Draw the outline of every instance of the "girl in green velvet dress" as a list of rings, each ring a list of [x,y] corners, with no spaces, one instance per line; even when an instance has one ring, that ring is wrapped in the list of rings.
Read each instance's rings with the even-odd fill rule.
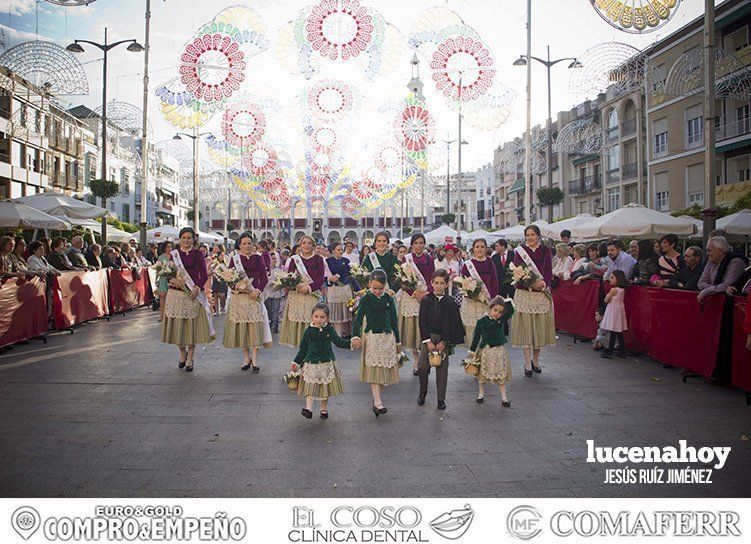
[[[373,411],[376,417],[386,413],[387,409],[382,405],[381,394],[383,386],[398,382],[399,378],[398,372],[401,348],[396,307],[396,303],[393,297],[386,293],[387,283],[387,273],[381,269],[375,269],[369,276],[369,290],[360,300],[353,326],[352,348],[363,348],[360,365],[360,381],[370,383],[373,400]]]
[[[511,370],[509,358],[505,345],[508,341],[504,332],[505,323],[510,319],[514,312],[513,300],[497,296],[489,304],[488,313],[477,321],[469,352],[469,358],[479,360],[480,366],[477,377],[479,388],[477,403],[482,403],[484,399],[484,386],[486,382],[499,385],[503,407],[511,407],[507,396],[506,385],[511,379]]]
[[[340,371],[336,365],[331,343],[343,349],[350,349],[351,342],[340,337],[334,328],[329,322],[329,307],[324,303],[317,303],[313,309],[310,324],[303,334],[299,350],[292,365],[292,370],[296,371],[300,367],[300,378],[297,395],[306,397],[306,407],[302,409],[301,413],[306,419],[311,419],[314,400],[321,400],[320,418],[328,419],[327,403],[328,398],[343,393]]]

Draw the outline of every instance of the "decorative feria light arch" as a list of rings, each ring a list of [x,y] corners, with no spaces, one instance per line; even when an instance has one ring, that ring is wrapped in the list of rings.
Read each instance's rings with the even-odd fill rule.
[[[621,42],[604,42],[591,47],[577,57],[583,68],[571,71],[569,83],[569,88],[572,93],[588,95],[604,92],[610,87],[614,87],[617,93],[623,93],[642,88],[646,72],[647,58],[637,48]]]
[[[0,65],[6,67],[38,87],[56,95],[85,95],[89,93],[89,86],[87,77],[82,65],[74,55],[55,43],[37,40],[20,43],[4,52],[0,57]]]
[[[380,75],[391,72],[397,67],[404,49],[402,39],[397,29],[388,23],[379,12],[359,0],[322,0],[301,10],[294,19],[283,26],[279,31],[275,52],[280,63],[293,73],[300,73],[307,79],[311,79],[320,70],[322,62],[352,62],[358,65],[367,79],[371,80]]]
[[[51,4],[65,7],[82,6],[87,6],[95,2],[97,0],[43,0],[46,2]]]
[[[603,136],[601,126],[595,122],[594,118],[583,119],[575,120],[569,123],[559,132],[558,137],[554,144],[553,148],[556,153],[564,153],[572,155],[580,155],[599,154],[603,147]]]
[[[681,0],[590,0],[591,5],[600,16],[613,27],[624,32],[638,34],[653,32],[663,27],[677,12]]]
[[[138,135],[142,132],[143,114],[141,108],[133,104],[126,102],[117,100],[113,100],[107,103],[107,116],[108,122],[133,135]],[[93,110],[96,117],[101,116],[103,110],[101,104]],[[152,131],[150,123],[147,129],[151,135]]]
[[[751,94],[751,82],[748,76],[748,66],[732,52],[722,49],[715,49],[715,91],[717,99],[729,99],[743,101],[747,100]],[[686,97],[696,95],[704,92],[704,68],[705,64],[703,51],[699,50],[685,53],[679,57],[668,72],[662,91],[664,95]]]

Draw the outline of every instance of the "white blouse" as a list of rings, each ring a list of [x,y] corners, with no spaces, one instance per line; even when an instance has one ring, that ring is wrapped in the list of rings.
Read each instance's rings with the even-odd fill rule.
[[[586,273],[588,269],[588,260],[585,258],[580,258],[573,262],[571,270],[563,273],[563,279],[567,281],[571,279],[572,273],[578,271],[582,271]]]
[[[566,280],[565,275],[571,273],[573,266],[573,259],[569,256],[564,257],[566,258],[561,259],[559,258],[552,271],[553,275],[554,276],[562,277]]]
[[[35,255],[30,255],[27,261],[29,270],[39,270],[48,273],[50,272],[55,273],[60,273],[56,268],[49,264],[47,260],[43,257],[38,257]]]

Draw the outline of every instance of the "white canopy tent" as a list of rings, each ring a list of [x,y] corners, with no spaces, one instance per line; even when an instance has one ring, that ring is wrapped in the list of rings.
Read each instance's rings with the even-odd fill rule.
[[[447,243],[456,243],[457,239],[457,230],[447,225],[443,225],[432,231],[424,233],[427,244],[441,245]],[[461,233],[462,239],[466,239],[467,233],[463,231]]]
[[[150,242],[162,242],[168,240],[173,241],[178,239],[180,230],[179,228],[171,225],[166,225],[147,230],[147,240]],[[205,243],[209,244],[216,243],[224,243],[224,238],[213,234],[201,232],[199,231],[198,235],[199,239],[199,243]],[[109,235],[109,228],[108,230],[108,237]]]
[[[692,223],[696,226],[696,232],[690,237],[695,238],[702,238],[703,234],[703,223],[702,221],[691,216],[686,215],[677,216],[679,219],[683,219]]]
[[[730,238],[736,237],[746,237],[751,236],[751,209],[744,209],[736,213],[721,218],[716,221],[716,228],[724,230]]]
[[[511,241],[523,241],[525,238],[524,233],[525,225],[520,224],[503,229],[494,233],[498,239],[502,238]],[[545,227],[549,225],[546,220],[537,220],[531,224],[540,227],[541,233]]]
[[[79,219],[93,219],[100,218],[104,216],[111,216],[110,212],[104,208],[55,192],[46,192],[14,199],[15,202],[19,202],[50,215]]]
[[[687,220],[678,218],[638,204],[631,203],[626,206],[571,229],[573,238],[590,239],[598,239],[610,237],[619,237],[641,239],[655,238],[665,234],[672,233],[681,236],[687,236],[693,234],[696,228],[692,222]]]
[[[575,227],[583,225],[595,219],[595,217],[587,213],[582,213],[570,218],[556,222],[540,227],[541,234],[556,241],[560,241],[560,231],[567,230],[571,231]]]
[[[472,242],[477,239],[482,238],[486,240],[486,242],[491,243],[491,241],[495,240],[500,238],[499,231],[489,232],[483,229],[479,229],[481,230],[476,230],[469,233],[465,236],[462,237],[469,242]]]
[[[13,228],[25,228],[44,229],[67,230],[71,229],[71,224],[64,220],[52,216],[39,210],[14,200],[2,200],[0,203],[0,227]]]

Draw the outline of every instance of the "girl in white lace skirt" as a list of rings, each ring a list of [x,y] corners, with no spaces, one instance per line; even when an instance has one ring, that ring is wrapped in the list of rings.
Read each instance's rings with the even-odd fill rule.
[[[508,353],[505,346],[507,340],[504,330],[504,326],[514,313],[513,300],[497,296],[490,302],[488,312],[477,322],[470,347],[469,359],[474,359],[480,363],[478,372],[476,376],[479,388],[477,403],[483,403],[485,382],[499,385],[503,407],[511,407],[507,396],[506,385],[511,379],[511,369]]]
[[[331,343],[343,349],[351,348],[351,342],[340,337],[333,326],[329,322],[330,315],[328,306],[324,303],[317,303],[313,309],[310,324],[303,334],[300,347],[292,365],[292,370],[296,371],[300,367],[300,378],[297,395],[306,397],[306,405],[301,412],[303,417],[311,419],[314,400],[321,400],[320,418],[324,419],[328,418],[327,404],[328,398],[343,393],[340,371],[336,365]]]

